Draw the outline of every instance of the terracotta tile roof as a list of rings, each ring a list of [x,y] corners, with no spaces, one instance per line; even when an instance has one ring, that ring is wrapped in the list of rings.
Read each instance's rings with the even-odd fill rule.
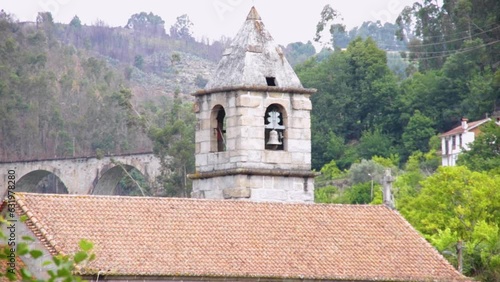
[[[439,136],[443,137],[461,134],[465,132],[465,131],[462,126],[463,125],[459,125],[451,130],[444,133]],[[484,119],[468,123],[468,129],[469,131],[491,120],[490,118],[485,118],[487,119]]]
[[[62,195],[17,193],[17,204],[30,219],[26,222],[39,238],[45,241],[48,248],[53,252],[71,253],[76,251],[79,240],[85,238],[95,243],[96,260],[89,266],[111,275],[158,276],[239,277],[327,279],[346,280],[437,281],[462,281],[466,280],[405,221],[400,214],[383,206],[306,204],[261,203],[238,201],[137,197]]]

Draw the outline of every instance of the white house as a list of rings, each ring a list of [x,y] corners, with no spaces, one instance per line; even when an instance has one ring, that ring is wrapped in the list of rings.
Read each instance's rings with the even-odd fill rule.
[[[479,127],[488,122],[492,119],[487,118],[469,123],[467,118],[462,118],[461,125],[456,127],[451,130],[440,135],[442,147],[442,166],[455,166],[458,154],[465,150],[469,150],[469,144],[475,140],[475,137],[480,131]]]

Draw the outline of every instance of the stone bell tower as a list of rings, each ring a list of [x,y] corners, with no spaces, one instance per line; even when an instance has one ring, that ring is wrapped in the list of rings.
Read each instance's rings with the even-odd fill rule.
[[[196,172],[189,177],[193,180],[193,198],[225,199],[245,199],[253,201],[314,202],[314,174],[311,170],[311,143],[310,120],[311,103],[309,96],[317,90],[303,88],[297,76],[287,61],[281,49],[266,30],[256,10],[253,6],[245,22],[229,47],[224,51],[223,56],[212,78],[204,89],[194,93],[197,122],[196,131]]]

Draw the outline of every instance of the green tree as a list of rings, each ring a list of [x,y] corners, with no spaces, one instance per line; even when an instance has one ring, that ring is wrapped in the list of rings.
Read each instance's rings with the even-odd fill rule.
[[[134,59],[134,66],[137,68],[142,70],[144,65],[144,58],[140,55],[136,55]]]
[[[348,201],[345,203],[350,204],[368,204],[372,202],[372,186],[371,182],[362,182],[364,183],[359,183],[352,186],[344,192],[344,198]],[[379,189],[380,185],[378,183],[374,183],[373,189]]]
[[[498,1],[488,0],[478,2],[469,0],[437,2],[430,0],[425,0],[420,2],[416,2],[411,6],[405,8],[396,21],[399,26],[398,37],[407,41],[413,41],[417,44],[408,44],[413,58],[418,59],[420,71],[441,68],[449,55],[456,53],[466,53],[473,50],[464,46],[464,41],[478,39],[483,41],[487,47],[488,58],[487,64],[492,65],[499,61],[498,44],[494,44],[500,37],[500,32],[497,25],[500,12],[500,5]]]
[[[334,160],[341,170],[349,168],[352,163],[357,157],[357,154],[354,158],[351,153],[353,153],[345,143],[343,138],[330,131],[327,135],[313,134],[312,137],[312,165],[313,169],[321,169],[324,164]]]
[[[371,158],[371,160],[385,167],[386,168],[394,168],[398,167],[399,163],[399,155],[395,154],[392,154],[388,157],[383,157],[375,155]]]
[[[69,24],[70,26],[75,28],[80,29],[82,25],[81,22],[81,21],[77,15],[75,15],[72,19]]]
[[[339,23],[332,23],[337,19],[341,17],[341,15],[338,11],[333,9],[329,4],[325,5],[320,14],[320,20],[316,26],[316,32],[315,36],[314,41],[321,43],[323,46],[323,48],[329,48],[336,45],[330,43],[334,38],[323,39],[322,41],[322,37],[324,37],[325,33],[329,35],[333,33],[336,29],[341,32],[345,31],[345,26]],[[325,28],[329,28],[326,31]]]
[[[50,29],[54,27],[54,23],[52,14],[49,12],[39,12],[36,19],[37,28]],[[46,30],[49,31],[51,30]]]
[[[354,163],[351,167],[348,172],[350,176],[350,181],[353,185],[361,183],[371,182],[372,180],[380,184],[384,175],[385,169],[382,165],[372,160],[367,160],[363,159],[358,163]]]
[[[433,120],[425,116],[418,110],[416,110],[413,115],[410,119],[404,131],[402,138],[406,152],[404,152],[408,155],[415,151],[425,152],[429,151],[429,139],[435,135],[434,122]]]
[[[160,158],[162,166],[160,181],[163,186],[163,191],[158,194],[165,196],[190,197],[191,187],[191,182],[187,177],[188,174],[194,172],[194,132],[195,117],[192,111],[192,105],[189,103],[182,103],[181,99],[176,97],[170,111],[166,113],[167,122],[163,128],[154,127],[150,129],[149,135],[154,142],[154,152]]]
[[[373,131],[364,131],[361,136],[359,145],[358,146],[358,152],[360,157],[366,159],[370,159],[374,156],[389,157],[391,154],[391,147],[392,143],[389,136],[385,135],[379,130],[375,130]]]
[[[125,167],[122,167],[126,173],[126,176],[122,178],[118,184],[115,188],[114,193],[115,195],[126,196],[155,196],[149,184],[140,171],[134,168],[128,172]]]
[[[400,41],[394,36],[399,27],[392,23],[385,23],[383,24],[379,21],[376,22],[366,21],[359,26],[355,27],[348,31],[347,31],[343,25],[337,24],[333,24],[330,29],[332,36],[334,45],[342,48],[346,48],[349,42],[359,37],[363,39],[370,37],[377,43],[378,47],[384,50],[393,51],[406,50],[405,42]]]
[[[141,12],[132,15],[128,20],[126,26],[135,30],[142,32],[147,32],[148,34],[159,35],[165,35],[165,30],[164,25],[165,21],[159,16],[154,14],[151,11],[149,14],[145,12]]]
[[[470,171],[465,167],[440,167],[435,174],[422,181],[422,188],[420,192],[415,198],[400,209],[401,212],[409,222],[442,250],[448,252],[453,251],[455,257],[462,258],[455,261],[462,261],[464,274],[474,276],[488,271],[495,273],[495,269],[490,269],[491,264],[498,267],[500,249],[490,241],[496,239],[498,243],[498,224],[500,220],[500,195],[496,190],[500,185],[500,175],[491,176],[484,173]],[[490,242],[484,242],[487,238]]]
[[[202,76],[198,74],[195,78],[194,81],[195,85],[199,88],[204,88],[207,83],[208,83],[208,79],[207,79]]]
[[[371,131],[375,128],[380,128],[380,132],[391,132],[391,139],[398,136],[400,123],[396,108],[397,82],[395,77],[387,66],[385,51],[378,49],[374,41],[370,39],[363,40],[359,38],[350,43],[346,52],[334,52],[327,58],[320,62],[315,59],[308,60],[303,64],[296,67],[297,74],[305,86],[319,89],[317,94],[311,97],[314,109],[312,113],[312,137],[313,167],[317,169],[334,158],[341,169],[348,168],[351,163],[357,159],[355,149],[363,131]],[[350,151],[344,150],[345,162],[338,156],[332,156],[331,151],[328,147],[330,132],[342,138],[344,144],[349,144]],[[333,142],[337,145],[341,142]],[[354,160],[350,159],[355,156]]]
[[[481,132],[469,146],[470,150],[465,151],[459,155],[458,162],[456,163],[467,166],[470,169],[476,171],[487,171],[492,170],[497,173],[500,172],[500,126],[493,121],[491,121],[481,127]]]
[[[297,65],[297,64],[305,62],[308,59],[316,54],[316,52],[315,48],[312,43],[309,41],[307,43],[297,42],[288,44],[284,50],[284,52],[289,63],[293,66]]]
[[[314,192],[315,196],[314,201],[315,199],[315,203],[339,203],[339,195],[338,188],[333,186],[327,186],[317,189],[315,188]]]
[[[185,14],[178,17],[177,18],[175,23],[171,26],[170,31],[170,36],[175,39],[181,39],[189,41],[194,39],[192,36],[192,28],[193,24],[191,20],[189,18],[187,14]]]
[[[341,178],[346,175],[337,167],[335,160],[331,160],[328,164],[326,164],[321,168],[320,172],[321,174],[315,178],[315,187],[319,189],[321,189],[328,186],[334,185],[334,180]]]

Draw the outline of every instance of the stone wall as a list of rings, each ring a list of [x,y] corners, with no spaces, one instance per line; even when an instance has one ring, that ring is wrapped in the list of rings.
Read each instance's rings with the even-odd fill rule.
[[[201,172],[237,168],[296,169],[311,170],[311,146],[310,117],[311,103],[307,94],[296,94],[272,92],[231,91],[223,93],[217,93],[197,97],[197,117],[198,121],[196,135],[196,166],[197,172]],[[264,117],[267,107],[273,104],[280,104],[286,111],[284,137],[285,150],[279,151],[265,150],[264,123]],[[211,143],[215,142],[215,131],[210,120],[212,116],[212,109],[218,105],[224,107],[226,114],[226,152],[215,152]]]
[[[300,202],[314,202],[314,176],[311,172],[311,143],[310,120],[311,103],[309,99],[309,94],[281,92],[278,90],[270,91],[244,90],[230,90],[223,92],[215,92],[197,96],[195,107],[198,122],[196,128],[196,172],[190,177],[194,180],[192,197],[214,199],[243,199],[255,201]],[[282,110],[284,150],[265,150],[265,117],[267,108],[272,105],[277,105]],[[214,120],[220,107],[224,107],[225,117],[225,151],[217,151],[217,122]]]
[[[291,177],[275,176],[253,175],[232,175],[201,179],[193,182],[193,189],[192,198],[220,199],[236,199],[260,202],[266,201],[271,202],[314,202],[314,184],[313,177]]]

